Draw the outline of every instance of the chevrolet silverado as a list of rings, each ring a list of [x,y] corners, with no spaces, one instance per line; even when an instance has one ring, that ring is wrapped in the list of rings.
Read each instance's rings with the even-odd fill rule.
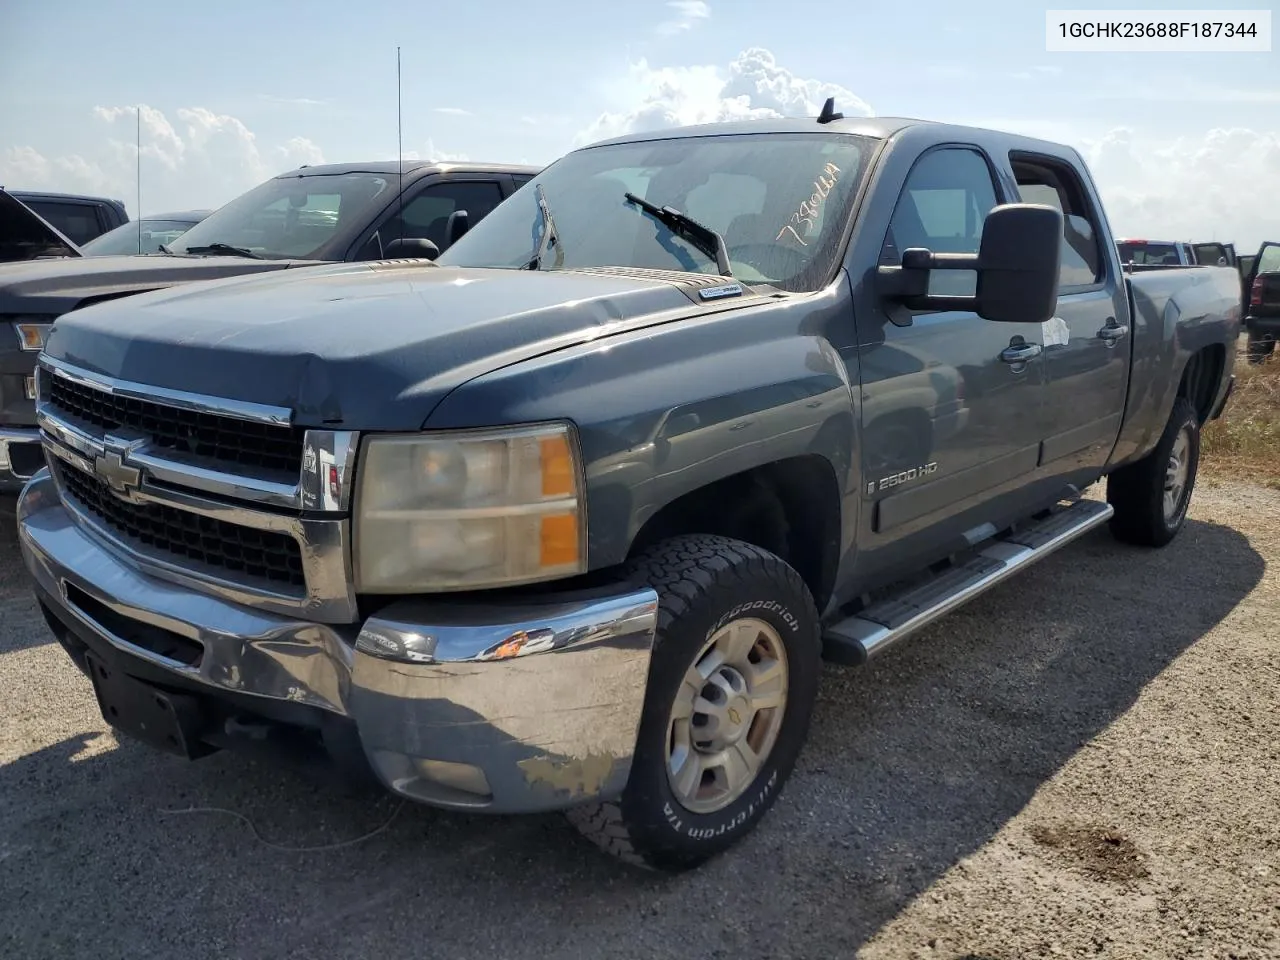
[[[50,629],[89,680],[108,724],[183,758],[239,745],[321,748],[339,765],[417,803],[496,815],[563,809],[590,839],[627,862],[665,870],[689,869],[726,850],[759,824],[787,782],[807,737],[823,660],[856,666],[1102,524],[1125,543],[1159,548],[1182,529],[1196,480],[1201,427],[1227,403],[1240,324],[1239,275],[1224,266],[1125,275],[1090,171],[1074,148],[988,130],[893,118],[843,119],[828,105],[821,116],[636,133],[572,151],[548,167],[433,262],[370,262],[223,280],[88,307],[57,319],[39,361],[37,395],[46,465],[25,488],[17,504],[21,550]],[[1105,499],[1081,495],[1105,481]]]

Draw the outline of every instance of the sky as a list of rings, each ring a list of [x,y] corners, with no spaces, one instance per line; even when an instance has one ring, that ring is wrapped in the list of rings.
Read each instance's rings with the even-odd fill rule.
[[[397,156],[397,45],[401,48],[403,144],[405,157],[546,164],[584,143],[619,133],[736,117],[815,115],[830,94],[846,115],[905,116],[987,126],[1072,144],[1086,156],[1117,236],[1234,241],[1242,253],[1280,235],[1280,53],[1047,53],[1044,5],[991,0],[982,8],[935,0],[879,5],[790,0],[782,6],[757,0],[664,0],[363,4],[331,0],[191,3],[144,0],[5,0],[0,5],[0,186],[100,193],[125,201],[131,215],[220,205],[264,179],[304,163],[393,159]],[[135,107],[142,119],[141,200],[136,192]],[[1104,2],[1052,5],[1056,9],[1098,9]],[[1171,9],[1132,0],[1123,9]]]

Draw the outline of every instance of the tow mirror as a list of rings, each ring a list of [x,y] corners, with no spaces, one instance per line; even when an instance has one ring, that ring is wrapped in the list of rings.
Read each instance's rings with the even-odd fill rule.
[[[992,209],[985,220],[978,254],[934,253],[926,248],[908,248],[902,252],[901,266],[879,266],[876,274],[881,295],[914,310],[946,310],[971,311],[992,322],[1042,323],[1053,317],[1056,308],[1064,224],[1062,213],[1052,206],[1037,204],[1005,204]],[[975,297],[928,295],[929,280],[932,270],[963,270],[977,272]]]

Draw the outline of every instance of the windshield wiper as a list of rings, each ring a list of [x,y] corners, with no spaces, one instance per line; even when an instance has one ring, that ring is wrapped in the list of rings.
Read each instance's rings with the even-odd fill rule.
[[[543,184],[539,184],[534,189],[534,196],[538,198],[538,210],[543,217],[543,236],[538,243],[538,250],[534,250],[534,256],[525,266],[526,270],[543,270],[543,258],[554,242],[559,259],[563,260],[563,249],[559,243],[559,235],[556,231],[556,222],[547,200],[547,192],[543,188]]]
[[[720,234],[684,213],[669,206],[659,207],[627,191],[625,198],[635,204],[666,226],[676,235],[686,240],[702,252],[716,261],[720,275],[733,278],[728,258],[725,242]]]
[[[526,265],[527,270],[540,270],[543,258],[553,242],[557,245],[557,252],[562,260],[562,250],[552,214],[549,207],[542,184],[538,184],[535,188],[535,194],[540,212],[543,231],[538,247],[532,258]]]
[[[235,246],[220,242],[216,242],[208,245],[188,247],[185,252],[189,254],[203,254],[207,253],[239,256],[254,259],[265,259],[259,255],[245,248]]]

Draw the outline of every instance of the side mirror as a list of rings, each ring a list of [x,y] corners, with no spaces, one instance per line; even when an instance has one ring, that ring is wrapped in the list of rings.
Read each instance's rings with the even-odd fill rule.
[[[902,252],[902,266],[880,266],[876,276],[882,296],[917,310],[969,310],[988,320],[998,322],[1041,323],[1053,317],[1056,307],[1064,227],[1063,214],[1053,206],[1038,204],[1005,204],[992,209],[985,220],[978,254],[933,253],[924,248],[910,248]],[[966,270],[978,273],[975,297],[932,296],[927,293],[931,270]]]
[[[439,256],[440,250],[434,242],[425,238],[399,238],[389,242],[384,248],[383,254],[386,259],[398,258],[417,258],[433,260]]]
[[[977,313],[985,319],[998,322],[1042,323],[1052,318],[1056,309],[1064,232],[1063,214],[1053,206],[1032,204],[1010,204],[993,209],[985,221],[978,259]]]
[[[469,213],[465,210],[457,210],[449,215],[446,225],[446,241],[447,247],[452,245],[466,233],[469,228]]]

